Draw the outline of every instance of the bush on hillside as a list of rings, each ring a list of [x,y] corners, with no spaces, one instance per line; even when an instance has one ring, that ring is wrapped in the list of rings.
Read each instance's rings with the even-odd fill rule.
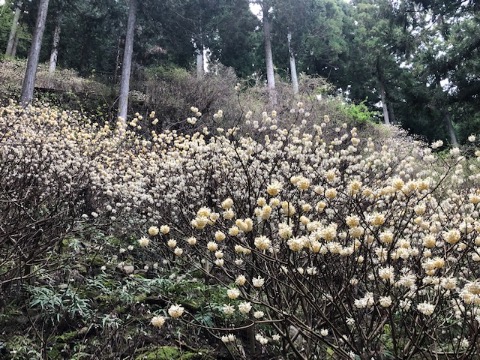
[[[209,129],[185,134],[172,130],[150,133],[148,140],[135,133],[155,122],[155,118],[137,116],[125,127],[94,124],[76,113],[47,108],[9,106],[0,109],[2,136],[0,140],[2,174],[0,190],[3,207],[0,234],[0,282],[16,292],[2,290],[4,300],[11,309],[20,293],[28,299],[20,317],[15,313],[2,317],[0,321],[30,321],[37,344],[25,345],[45,356],[58,350],[68,332],[86,355],[114,359],[125,353],[140,358],[156,347],[177,341],[192,348],[195,342],[210,349],[221,344],[228,358],[373,358],[427,357],[444,356],[471,358],[478,355],[479,254],[480,238],[478,172],[480,152],[468,162],[457,148],[439,158],[434,150],[391,127],[380,127],[365,133],[332,117],[309,113],[302,102],[286,112],[245,113],[236,128]],[[215,121],[229,123],[227,115],[216,111]],[[63,351],[72,356],[76,350],[67,346]]]

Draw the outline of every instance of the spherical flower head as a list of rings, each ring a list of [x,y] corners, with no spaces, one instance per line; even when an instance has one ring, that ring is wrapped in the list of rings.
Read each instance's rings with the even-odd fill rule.
[[[394,234],[389,230],[388,230],[381,233],[380,232],[379,239],[382,244],[390,244],[392,243],[394,238]]]
[[[262,311],[255,311],[253,314],[254,318],[259,319],[263,317],[264,317],[264,312]]]
[[[455,290],[457,286],[457,278],[453,277],[449,277],[447,278],[442,278],[440,285],[445,289],[450,290]]]
[[[445,241],[446,242],[452,245],[453,245],[459,242],[461,237],[460,231],[456,229],[452,229],[442,234]]]
[[[320,333],[322,337],[323,336],[324,337],[328,336],[328,330],[326,329],[321,329]]]
[[[254,224],[252,219],[250,218],[246,218],[243,223],[244,225],[244,226],[241,230],[244,232],[251,232],[253,230],[253,226]]]
[[[267,220],[270,218],[272,211],[272,207],[268,205],[264,205],[261,209],[260,214],[259,214],[261,219],[266,220]]]
[[[221,242],[221,241],[225,240],[226,236],[223,232],[219,231],[216,231],[215,235],[215,239],[217,242]]]
[[[326,172],[325,175],[326,180],[330,183],[334,182],[336,179],[336,172],[334,170],[330,170]]]
[[[175,256],[179,256],[178,257],[182,255],[183,253],[183,249],[177,247],[177,248],[174,249],[174,252]]]
[[[349,234],[352,238],[357,239],[363,236],[365,231],[362,227],[358,226],[356,226],[349,229]]]
[[[383,214],[379,213],[373,213],[370,218],[369,220],[370,220],[371,225],[376,226],[380,226],[384,224],[385,222],[385,217]]]
[[[188,239],[186,240],[188,244],[192,246],[196,245],[197,241],[198,240],[194,237],[188,237],[190,238],[186,238]]]
[[[160,232],[164,235],[168,234],[170,231],[170,227],[167,225],[162,225],[160,228]]]
[[[209,218],[202,216],[197,216],[193,221],[192,219],[191,225],[195,228],[199,230],[200,230],[204,229],[209,222]]]
[[[197,212],[197,217],[204,217],[209,218],[212,212],[210,208],[206,207],[201,207]]]
[[[168,310],[168,314],[173,318],[179,318],[184,312],[184,308],[180,305],[174,304],[176,305],[172,305]]]
[[[299,219],[302,224],[306,226],[307,225],[310,223],[310,219],[307,217],[303,215],[299,218]]]
[[[475,194],[471,194],[469,197],[469,202],[472,204],[476,205],[480,203],[480,195]]]
[[[146,237],[142,237],[136,241],[138,242],[138,243],[140,247],[147,247],[149,245],[150,241],[151,240]]]
[[[167,246],[170,248],[175,248],[177,245],[177,241],[173,239],[169,239],[167,242]]]
[[[233,205],[233,200],[230,198],[225,199],[221,204],[221,207],[225,210],[226,210],[230,209]]]
[[[274,198],[270,199],[269,205],[273,208],[275,208],[279,206],[281,202],[279,198]]]
[[[330,188],[325,191],[325,197],[330,200],[332,200],[337,197],[337,190],[334,188]]]
[[[248,314],[251,310],[252,308],[252,304],[249,302],[243,302],[238,305],[238,307],[239,311],[244,314]]]
[[[333,241],[336,237],[337,236],[336,227],[335,225],[330,225],[320,231],[320,236],[327,242]]]
[[[404,181],[400,178],[397,177],[392,179],[392,183],[391,183],[393,188],[397,191],[401,191],[403,189],[404,185]]]
[[[151,236],[155,236],[159,234],[159,228],[155,226],[150,226],[148,230],[148,234]]]
[[[238,235],[240,231],[238,227],[236,226],[232,226],[229,230],[229,232],[228,232],[230,236],[234,236],[234,237]]]
[[[431,148],[434,149],[441,148],[439,147],[443,146],[443,141],[441,140],[437,140],[439,141],[436,141],[431,144]]]
[[[358,216],[354,215],[351,215],[346,217],[346,222],[347,226],[351,228],[354,227],[358,226],[360,224],[360,220]]]
[[[262,251],[265,250],[269,249],[271,246],[271,242],[267,237],[262,235],[262,236],[255,238],[254,243],[254,244],[257,249]]]
[[[257,199],[257,205],[261,207],[265,206],[267,204],[267,200],[263,197],[261,197]]]
[[[239,286],[243,286],[246,282],[246,277],[244,275],[240,275],[236,277],[235,284]]]
[[[276,181],[273,182],[267,186],[267,193],[271,196],[277,196],[280,192],[282,190],[283,186],[280,182]]]
[[[428,303],[424,302],[417,305],[417,310],[421,313],[427,316],[428,316],[432,315],[435,309],[435,305]]]
[[[388,282],[393,283],[394,279],[394,269],[392,266],[388,266],[388,267],[381,268],[378,270],[378,274],[381,279],[385,281],[390,281]]]
[[[301,206],[302,212],[307,213],[311,211],[312,209],[312,205],[311,205],[307,203],[306,203]]]
[[[434,248],[436,245],[436,239],[434,235],[428,234],[423,239],[423,246],[429,249]]]
[[[426,211],[426,207],[425,204],[420,204],[416,206],[415,205],[414,210],[415,214],[420,216],[424,215]]]
[[[391,306],[392,302],[392,300],[390,296],[386,296],[384,297],[380,297],[379,299],[379,303],[381,306],[386,308]]]
[[[236,288],[232,288],[227,290],[227,294],[228,298],[232,300],[237,299],[240,295],[240,290]]]
[[[309,189],[311,183],[310,180],[304,177],[299,177],[301,178],[297,181],[296,185],[298,189],[304,191]]]
[[[288,240],[287,244],[289,247],[291,251],[296,252],[300,251],[304,248],[305,244],[305,240],[303,238],[299,237],[296,237],[289,240]]]
[[[282,208],[282,212],[288,216],[289,217],[293,216],[296,212],[296,210],[293,204],[289,202],[285,201],[284,200],[281,204]]]
[[[154,327],[161,328],[164,324],[166,320],[165,317],[161,316],[155,316],[151,319],[151,323]]]
[[[223,218],[226,220],[231,220],[235,217],[235,213],[232,209],[228,209],[223,212]]]
[[[348,185],[348,191],[350,195],[354,195],[360,192],[362,185],[361,181],[355,180]]]
[[[476,136],[472,134],[472,136],[471,134],[468,138],[468,141],[473,143],[474,141],[475,143],[476,137]]]
[[[214,252],[218,250],[218,244],[215,242],[211,241],[207,243],[207,248],[210,252]]]
[[[234,306],[233,306],[226,304],[224,306],[223,304],[222,310],[225,315],[230,315],[234,314],[235,310]]]
[[[252,279],[252,283],[254,287],[259,288],[263,286],[265,282],[265,280],[263,278],[259,277]]]
[[[219,258],[221,259],[216,259],[214,262],[215,265],[219,267],[223,267],[224,266],[224,262],[225,262],[223,258]]]

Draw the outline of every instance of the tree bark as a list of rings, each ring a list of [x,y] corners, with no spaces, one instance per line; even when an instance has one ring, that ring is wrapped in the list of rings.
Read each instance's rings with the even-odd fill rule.
[[[384,123],[387,125],[389,125],[391,124],[389,116],[388,108],[388,104],[387,99],[385,87],[382,81],[379,81],[380,92],[382,104],[383,112]]]
[[[36,74],[42,42],[48,10],[49,0],[40,0],[39,8],[37,15],[36,24],[28,57],[27,65],[21,93],[20,103],[24,106],[26,106],[32,102],[34,90]]]
[[[287,36],[289,53],[290,57],[290,69],[292,85],[294,95],[298,94],[299,90],[298,78],[297,73],[296,66],[296,62],[295,55],[292,48],[291,43],[291,38],[292,36],[290,31],[289,31]]]
[[[448,133],[450,140],[451,145],[454,147],[458,147],[459,145],[453,124],[449,113],[448,110],[443,110],[444,121],[447,128]]]
[[[49,65],[49,73],[51,76],[55,72],[57,63],[58,55],[58,45],[60,40],[61,26],[61,15],[58,15],[56,21],[53,38],[52,48]]]
[[[127,119],[128,105],[128,99],[132,62],[134,34],[136,19],[137,5],[137,0],[130,0],[129,5],[129,9],[124,54],[122,68],[119,101],[118,116],[125,124]]]
[[[391,124],[396,124],[396,119],[395,115],[394,108],[391,101],[390,101],[387,103],[388,107],[389,119]]]
[[[15,44],[15,39],[17,36],[17,32],[21,10],[23,4],[23,0],[21,0],[16,3],[16,7],[14,16],[12,24],[5,54],[7,56],[13,56],[13,51]]]
[[[273,60],[271,40],[271,27],[269,17],[269,6],[264,0],[262,3],[262,16],[264,36],[265,56],[266,61],[267,79],[267,86],[271,107],[276,106],[277,102],[277,96],[275,88],[275,81]]]
[[[15,58],[16,56],[17,49],[19,41],[19,32],[17,31],[15,35],[14,44],[11,54],[11,57]]]
[[[198,48],[196,51],[196,67],[197,77],[198,79],[202,79],[204,76],[204,52],[203,48]]]

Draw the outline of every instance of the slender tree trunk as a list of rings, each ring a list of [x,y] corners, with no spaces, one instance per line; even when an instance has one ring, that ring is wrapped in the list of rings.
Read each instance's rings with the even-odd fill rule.
[[[290,57],[290,69],[292,85],[294,95],[298,94],[299,90],[298,78],[297,73],[296,66],[296,62],[295,55],[292,48],[291,44],[291,40],[292,36],[290,31],[289,31],[287,36],[289,53]]]
[[[269,17],[269,6],[263,1],[262,7],[264,39],[265,53],[267,76],[267,86],[269,95],[270,103],[273,108],[277,103],[277,96],[275,88],[275,81],[273,59],[271,41],[271,27]]]
[[[11,55],[11,57],[15,58],[16,56],[17,48],[19,40],[19,32],[17,31],[15,35],[14,43]]]
[[[203,47],[196,49],[196,69],[197,77],[198,79],[202,79],[204,76],[204,51]]]
[[[129,9],[124,53],[121,79],[119,101],[118,116],[125,123],[127,118],[128,106],[128,99],[132,61],[134,37],[134,33],[136,20],[137,5],[137,0],[130,0],[129,5]]]
[[[11,27],[10,33],[6,50],[5,55],[8,56],[13,56],[13,52],[15,41],[15,37],[16,39],[20,15],[21,15],[21,9],[23,4],[23,0],[21,0],[16,3],[16,7],[14,16],[13,21]]]
[[[53,38],[52,48],[49,65],[49,75],[53,75],[56,69],[57,62],[58,56],[58,47],[60,39],[61,27],[61,15],[58,15],[56,21]]]
[[[388,110],[390,123],[392,124],[396,124],[396,119],[393,104],[392,106],[392,102],[388,101],[387,106],[388,104]]]
[[[33,35],[32,42],[29,53],[26,70],[21,93],[20,103],[24,106],[28,105],[33,99],[34,88],[37,69],[42,42],[48,10],[49,0],[40,0],[35,29]]]
[[[379,81],[380,92],[382,104],[383,112],[384,123],[387,125],[389,125],[391,124],[389,116],[388,107],[388,103],[386,94],[385,87],[382,81]]]
[[[448,133],[450,140],[451,145],[454,147],[458,147],[459,145],[453,124],[449,113],[448,110],[443,110],[444,121],[447,128]]]

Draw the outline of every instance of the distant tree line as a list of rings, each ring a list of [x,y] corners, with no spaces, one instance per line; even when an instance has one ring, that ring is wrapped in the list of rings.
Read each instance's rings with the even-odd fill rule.
[[[0,43],[7,57],[30,58],[30,71],[36,67],[36,51],[40,62],[49,61],[52,73],[57,66],[75,69],[83,76],[94,76],[109,84],[121,84],[119,115],[126,117],[125,98],[128,94],[131,68],[135,76],[138,69],[168,66],[196,69],[197,77],[204,77],[205,55],[210,65],[217,63],[233,68],[239,77],[257,83],[265,81],[269,92],[271,105],[276,106],[275,78],[292,81],[292,94],[298,92],[299,73],[324,77],[351,101],[377,108],[384,123],[398,124],[427,139],[444,139],[453,145],[463,142],[472,133],[478,133],[480,128],[480,30],[480,4],[474,0],[340,0],[188,0],[182,1],[128,0],[14,0],[0,7]],[[253,4],[261,10],[258,17],[249,10]],[[46,21],[42,30],[42,18],[48,6]],[[28,103],[32,97],[26,96],[23,100]],[[27,90],[34,85],[24,83]]]

